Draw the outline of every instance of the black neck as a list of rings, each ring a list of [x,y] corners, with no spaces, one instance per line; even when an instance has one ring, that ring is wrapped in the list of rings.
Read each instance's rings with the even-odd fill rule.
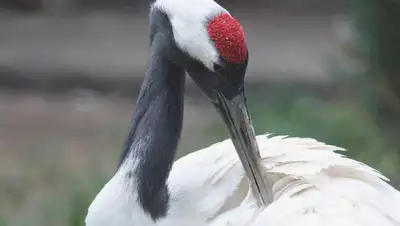
[[[166,183],[174,159],[182,128],[183,114],[183,98],[185,82],[185,74],[184,69],[180,66],[171,62],[163,57],[163,51],[157,49],[157,46],[152,46],[152,53],[150,54],[149,65],[137,102],[130,133],[125,144],[124,152],[121,160],[121,164],[127,163],[129,159],[137,159],[138,166],[130,173],[137,181],[139,200],[144,210],[150,214],[154,220],[166,215],[168,207],[169,195]]]

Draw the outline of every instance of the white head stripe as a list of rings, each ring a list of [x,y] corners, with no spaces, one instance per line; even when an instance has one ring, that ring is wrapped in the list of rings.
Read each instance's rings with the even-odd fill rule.
[[[158,0],[152,5],[166,13],[170,20],[172,27],[175,41],[177,45],[181,50],[187,52],[192,57],[200,61],[207,67],[212,70],[214,63],[218,63],[219,59],[219,54],[210,38],[208,34],[206,25],[205,23],[210,16],[216,15],[222,13],[228,13],[227,11],[213,0]]]

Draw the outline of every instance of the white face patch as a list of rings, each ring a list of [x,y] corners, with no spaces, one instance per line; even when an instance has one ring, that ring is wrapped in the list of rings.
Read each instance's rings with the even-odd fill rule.
[[[156,7],[166,13],[170,20],[172,27],[175,41],[178,47],[183,51],[187,53],[192,57],[198,60],[211,70],[213,70],[213,64],[219,62],[219,54],[209,36],[206,23],[210,16],[211,17],[223,13],[228,13],[227,11],[213,0],[157,0],[152,7]]]

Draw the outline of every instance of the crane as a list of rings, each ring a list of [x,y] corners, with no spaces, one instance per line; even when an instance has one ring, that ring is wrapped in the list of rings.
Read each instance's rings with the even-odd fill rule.
[[[152,0],[150,10],[150,43],[146,74],[139,93],[131,125],[118,168],[113,176],[104,186],[91,203],[85,221],[86,226],[174,226],[178,225],[207,226],[314,225],[377,225],[400,226],[400,215],[397,209],[400,204],[400,193],[386,182],[386,178],[374,169],[359,162],[348,158],[336,152],[344,149],[322,143],[310,138],[300,138],[266,135],[256,136],[248,112],[244,84],[249,55],[243,30],[240,24],[228,11],[212,0]],[[231,138],[206,148],[192,153],[173,162],[181,133],[183,117],[183,103],[186,72],[212,103],[226,125]]]

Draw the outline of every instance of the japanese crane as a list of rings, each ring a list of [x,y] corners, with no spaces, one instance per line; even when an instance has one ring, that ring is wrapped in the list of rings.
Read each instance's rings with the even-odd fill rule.
[[[86,226],[255,226],[273,225],[286,226],[292,225],[378,226],[400,226],[400,193],[385,182],[386,178],[374,169],[335,152],[343,149],[325,144],[309,138],[295,138],[266,135],[255,136],[248,112],[244,88],[244,78],[249,56],[244,34],[239,22],[232,17],[228,11],[212,0],[156,0],[151,3],[150,16],[150,44],[147,70],[138,98],[130,130],[119,166],[113,177],[108,181],[90,205],[85,221]],[[209,98],[221,116],[229,131],[229,139],[192,153],[173,162],[180,136],[183,118],[183,101],[186,72]]]

